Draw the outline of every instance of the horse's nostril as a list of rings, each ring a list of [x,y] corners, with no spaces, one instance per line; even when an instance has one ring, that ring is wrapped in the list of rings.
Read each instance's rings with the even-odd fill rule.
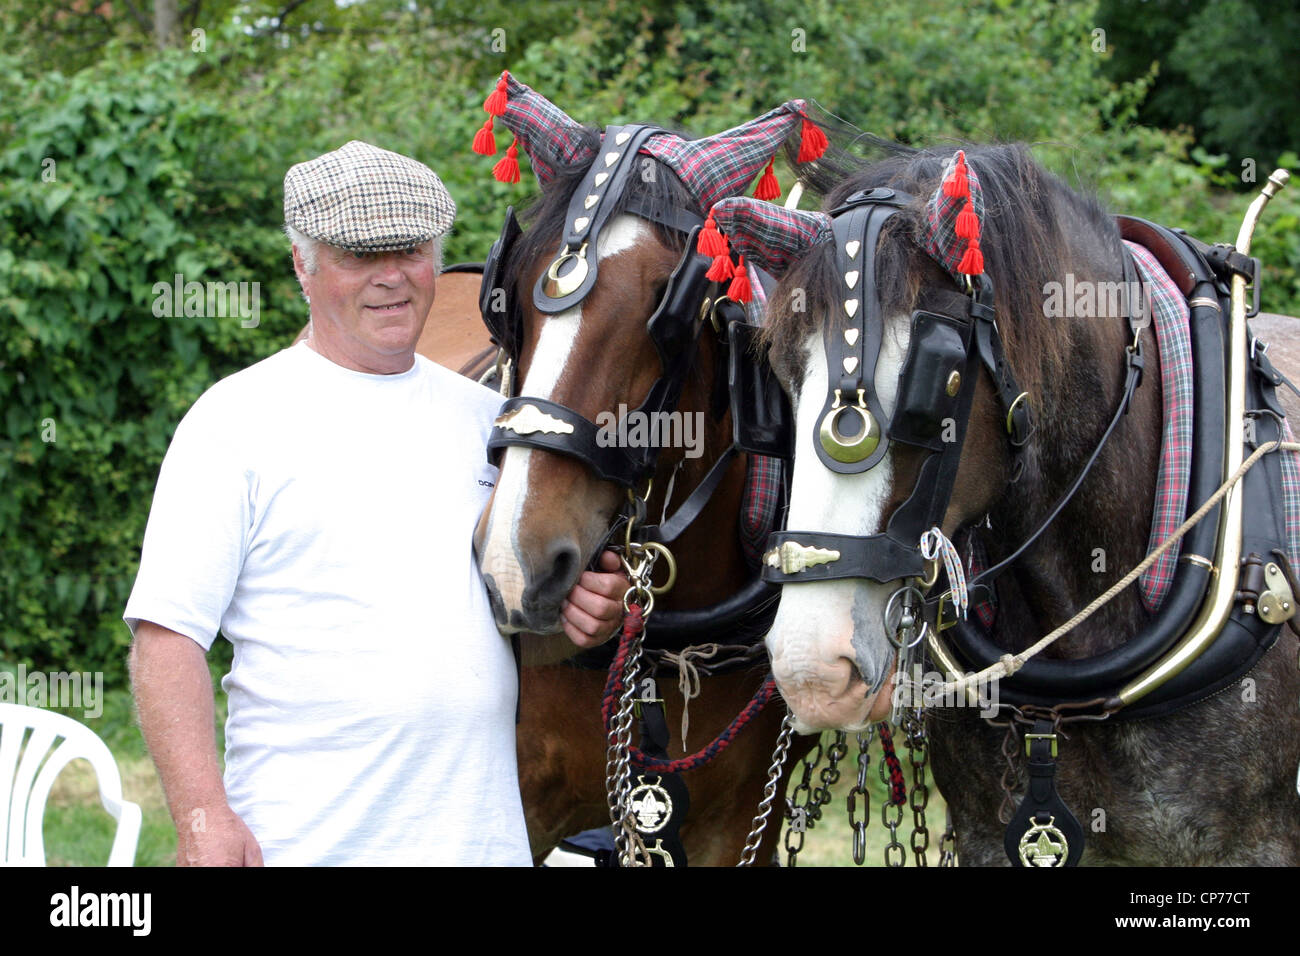
[[[555,608],[567,594],[575,582],[580,570],[580,554],[575,544],[568,542],[559,542],[552,546],[538,576],[525,590],[523,597],[524,611]]]
[[[491,574],[484,574],[483,578],[493,615],[498,627],[504,626],[507,622],[507,617],[502,596]]]

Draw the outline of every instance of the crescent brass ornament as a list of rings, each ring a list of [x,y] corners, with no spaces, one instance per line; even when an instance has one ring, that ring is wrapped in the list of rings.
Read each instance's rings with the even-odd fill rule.
[[[567,247],[548,267],[543,285],[543,292],[552,299],[559,299],[565,297],[580,289],[588,273],[588,265],[586,259],[587,244],[585,242],[576,253]],[[573,260],[573,267],[561,276],[560,270],[564,263]]]

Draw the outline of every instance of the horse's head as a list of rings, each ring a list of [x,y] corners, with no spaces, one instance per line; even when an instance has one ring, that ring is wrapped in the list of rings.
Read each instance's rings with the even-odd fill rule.
[[[711,265],[690,240],[708,203],[744,188],[802,119],[801,104],[787,104],[751,123],[706,140],[690,141],[652,127],[583,128],[528,88],[503,74],[496,106],[531,158],[543,190],[522,236],[509,220],[497,252],[503,252],[495,282],[490,264],[484,287],[484,314],[513,360],[516,398],[506,404],[492,439],[502,473],[475,535],[475,546],[499,627],[504,631],[556,632],[561,603],[608,534],[630,491],[643,492],[647,478],[680,473],[679,491],[729,444],[729,426],[714,386],[718,343],[708,329],[709,303],[726,290],[704,275]],[[657,481],[653,510],[667,481]]]
[[[769,540],[764,576],[783,585],[781,604],[767,640],[777,682],[803,728],[859,728],[888,714],[899,647],[921,638],[921,592],[934,582],[941,562],[922,551],[921,536],[937,526],[948,540],[986,514],[1005,486],[1029,426],[1019,394],[1014,373],[996,383],[982,359],[999,335],[992,321],[995,305],[1008,346],[1016,333],[1006,318],[1027,307],[1000,288],[995,304],[984,277],[1018,274],[1022,264],[1007,261],[1012,248],[991,232],[982,237],[987,269],[967,257],[986,219],[980,180],[1013,178],[1021,155],[997,154],[997,164],[971,159],[968,195],[945,196],[942,182],[953,177],[951,152],[901,152],[833,187],[824,205],[832,213],[789,213],[784,223],[768,210],[759,217],[740,200],[723,201],[713,214],[745,254],[784,275],[768,307],[769,359],[792,400],[796,418],[795,467],[786,529]],[[961,223],[955,221],[968,204],[977,221]]]

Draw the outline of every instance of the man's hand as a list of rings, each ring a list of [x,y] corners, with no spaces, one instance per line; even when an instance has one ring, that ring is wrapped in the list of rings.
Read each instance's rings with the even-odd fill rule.
[[[264,866],[262,852],[256,839],[241,818],[227,805],[211,808],[195,808],[190,814],[190,825],[186,826],[183,820],[177,820],[178,841],[177,866]]]
[[[565,632],[572,642],[580,648],[596,647],[610,639],[622,624],[624,613],[622,599],[629,586],[628,580],[621,570],[621,563],[616,553],[606,550],[600,557],[601,572],[584,571],[561,606],[561,620]]]

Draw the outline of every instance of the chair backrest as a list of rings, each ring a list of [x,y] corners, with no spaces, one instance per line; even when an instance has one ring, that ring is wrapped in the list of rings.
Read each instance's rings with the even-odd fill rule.
[[[72,718],[48,710],[0,702],[0,864],[45,866],[42,826],[46,803],[55,778],[72,759],[85,758],[96,772],[102,806],[117,820],[118,826],[108,866],[132,866],[141,822],[141,807],[123,799],[121,777],[113,754],[95,733]]]

